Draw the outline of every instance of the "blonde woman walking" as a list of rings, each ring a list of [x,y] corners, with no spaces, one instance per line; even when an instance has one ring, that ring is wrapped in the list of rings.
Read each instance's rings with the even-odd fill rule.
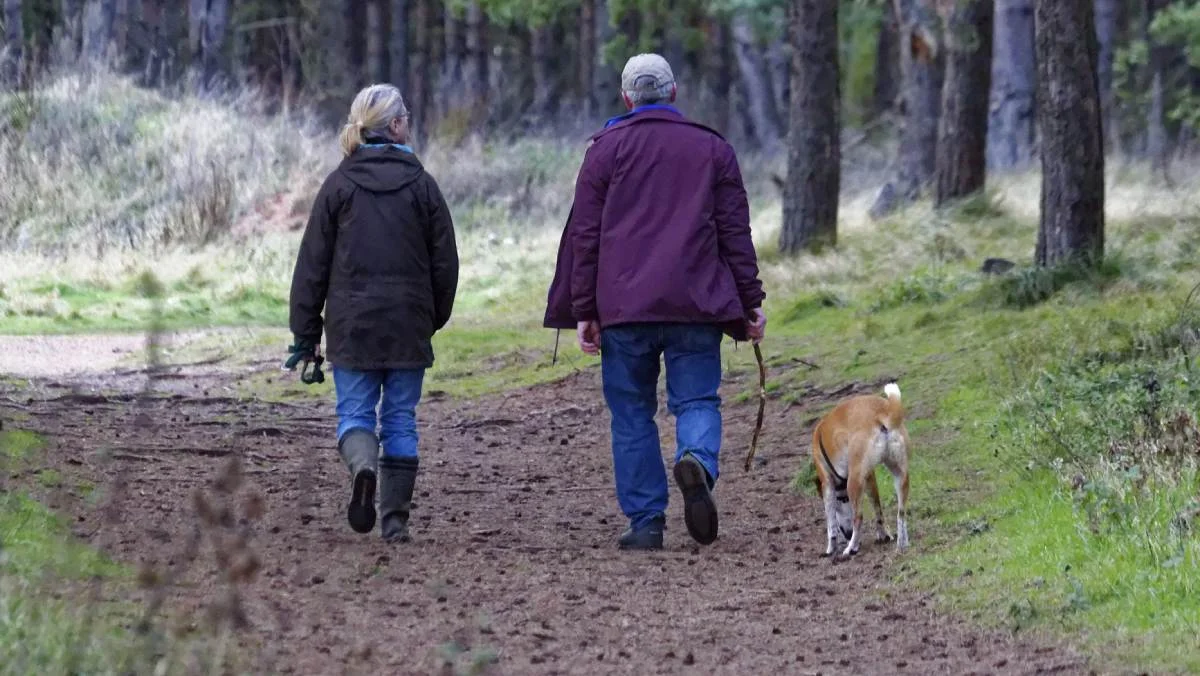
[[[295,339],[292,361],[318,361],[323,332],[335,382],[338,450],[352,478],[347,517],[355,532],[370,533],[376,522],[375,494],[378,482],[381,537],[388,541],[408,541],[409,512],[419,463],[415,410],[421,396],[425,370],[433,365],[432,336],[449,322],[455,298],[459,264],[452,218],[437,184],[407,144],[409,136],[408,112],[398,88],[378,83],[357,93],[340,138],[345,159],[326,179],[317,196],[300,247],[290,292],[290,327]]]

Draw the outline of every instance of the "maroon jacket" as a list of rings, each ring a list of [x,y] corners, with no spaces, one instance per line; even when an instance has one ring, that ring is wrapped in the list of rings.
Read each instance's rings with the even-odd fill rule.
[[[544,327],[563,329],[574,328],[579,320],[598,320],[602,327],[631,323],[666,322],[719,324],[734,340],[746,340],[745,319],[748,311],[760,307],[764,299],[750,227],[748,202],[734,150],[719,134],[671,110],[643,110],[593,135],[578,177],[574,202],[561,240],[555,276],[549,290]]]

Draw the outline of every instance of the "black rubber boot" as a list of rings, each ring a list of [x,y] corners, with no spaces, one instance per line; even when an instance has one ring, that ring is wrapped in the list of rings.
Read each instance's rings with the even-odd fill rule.
[[[701,463],[690,454],[685,454],[676,464],[673,471],[675,480],[683,496],[683,505],[685,524],[690,535],[700,544],[709,545],[717,539],[718,531],[718,514],[715,502],[712,497],[709,476]]]
[[[386,542],[406,542],[410,540],[408,525],[412,499],[419,462],[418,458],[396,458],[384,456],[380,461],[380,467],[382,486],[380,495],[381,535]]]
[[[379,444],[375,435],[365,430],[355,429],[345,434],[339,444],[339,452],[350,473],[351,479],[351,497],[347,510],[347,515],[351,528],[358,533],[369,533],[374,527],[377,516],[375,506]]]
[[[617,542],[620,550],[655,550],[662,549],[663,545],[665,518],[660,517],[636,530],[631,527],[622,534]]]

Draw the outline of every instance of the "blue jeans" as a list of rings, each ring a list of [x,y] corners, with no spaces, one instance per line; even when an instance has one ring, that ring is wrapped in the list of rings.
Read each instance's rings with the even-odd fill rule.
[[[421,396],[425,369],[399,370],[371,370],[363,371],[334,367],[333,371],[337,399],[336,408],[338,419],[337,437],[339,441],[351,430],[362,429],[375,435],[377,429],[384,456],[414,458],[418,457],[418,439],[415,410]]]
[[[665,357],[668,407],[676,421],[676,461],[690,453],[706,469],[712,486],[717,479],[722,427],[718,389],[721,379],[721,331],[717,326],[694,324],[630,324],[602,330],[601,343],[603,390],[610,413],[616,489],[619,503],[633,528],[637,529],[664,515],[668,502],[668,486],[655,416],[658,407],[657,384],[660,371],[660,357]]]

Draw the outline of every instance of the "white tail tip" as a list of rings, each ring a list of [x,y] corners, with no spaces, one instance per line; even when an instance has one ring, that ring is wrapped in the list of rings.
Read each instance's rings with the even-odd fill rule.
[[[901,393],[900,389],[897,384],[893,383],[888,383],[884,388],[884,394],[889,398],[901,399]]]

